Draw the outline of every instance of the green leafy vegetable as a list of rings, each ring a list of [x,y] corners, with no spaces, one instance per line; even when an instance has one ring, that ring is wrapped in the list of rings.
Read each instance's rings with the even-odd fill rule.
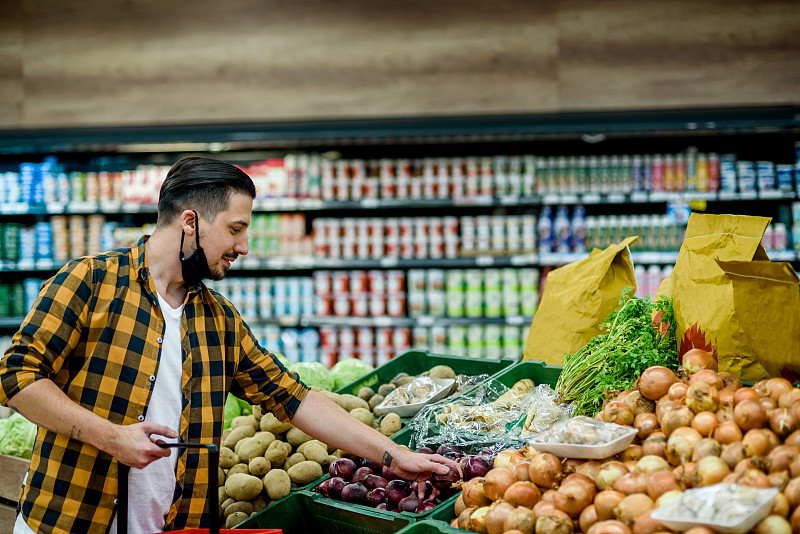
[[[241,400],[229,393],[226,399],[226,402],[224,408],[224,421],[223,428],[226,429],[230,428],[231,423],[233,419],[241,414]]]
[[[8,455],[30,459],[32,454],[33,446],[37,430],[37,426],[33,423],[29,421],[20,414],[15,412],[10,417],[6,419],[0,434],[0,453]]]
[[[290,369],[297,372],[302,382],[309,386],[316,386],[331,391],[334,389],[334,378],[331,372],[321,363],[313,361],[307,362],[299,362],[292,365]]]
[[[372,366],[356,358],[345,358],[335,364],[331,371],[335,382],[334,389],[337,390],[363,377],[374,370]],[[378,378],[375,376],[373,381],[361,385],[368,386],[377,382]]]
[[[651,366],[660,365],[676,370],[678,366],[673,309],[671,299],[663,297],[653,304],[648,296],[641,298],[628,296],[632,288],[627,288],[622,294],[620,305],[599,328],[607,332],[596,336],[577,352],[566,356],[561,374],[556,386],[556,390],[561,400],[575,405],[575,415],[594,416],[602,407],[607,396],[620,391],[633,388],[635,382],[645,369]]]

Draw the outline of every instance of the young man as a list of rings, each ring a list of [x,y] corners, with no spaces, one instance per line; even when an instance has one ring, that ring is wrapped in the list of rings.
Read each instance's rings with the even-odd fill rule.
[[[238,256],[248,254],[247,232],[256,191],[251,179],[237,167],[206,158],[185,158],[171,168],[161,188],[156,230],[132,247],[72,261],[47,282],[0,363],[0,400],[39,425],[30,469],[23,487],[15,533],[116,533],[117,462],[135,467],[130,476],[129,533],[207,526],[209,510],[205,509],[209,481],[208,462],[205,452],[162,449],[153,440],[221,443],[224,402],[229,390],[326,443],[387,465],[401,476],[422,481],[435,471],[444,473],[456,463],[442,457],[417,454],[404,449],[370,427],[356,420],[329,399],[309,389],[259,345],[233,305],[201,282],[202,278],[222,279]]]

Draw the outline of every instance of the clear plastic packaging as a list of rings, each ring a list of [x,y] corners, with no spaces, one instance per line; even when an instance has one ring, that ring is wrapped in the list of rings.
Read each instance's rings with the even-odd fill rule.
[[[637,432],[635,428],[600,421],[584,416],[578,416],[559,423],[531,438],[529,442],[535,449],[541,452],[548,452],[563,458],[604,459],[624,450],[629,446]]]
[[[757,488],[732,484],[722,483],[706,487],[686,490],[680,497],[670,501],[652,512],[651,517],[673,530],[683,531],[696,526],[704,526],[720,534],[743,534],[749,531],[769,513],[772,507],[774,498],[778,492],[778,488]]]
[[[490,379],[463,393],[424,407],[408,425],[412,432],[409,447],[427,446],[435,449],[437,445],[448,443],[456,445],[467,453],[476,453],[482,449],[490,448],[496,451],[505,448],[522,448],[529,437],[557,422],[568,418],[571,414],[570,407],[557,404],[555,392],[547,385],[536,386],[531,379],[520,380],[510,388],[495,379]]]
[[[389,413],[395,413],[402,417],[412,417],[425,405],[447,396],[454,388],[456,381],[452,379],[443,379],[419,376],[388,394],[384,400],[374,408],[375,414],[380,416]]]

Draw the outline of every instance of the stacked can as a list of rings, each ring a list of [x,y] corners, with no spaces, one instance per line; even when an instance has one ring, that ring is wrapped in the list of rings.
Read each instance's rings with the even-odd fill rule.
[[[669,277],[672,271],[672,266],[667,266],[661,267],[657,265],[651,265],[647,267],[639,265],[634,266],[634,274],[637,285],[636,294],[640,298],[648,295],[654,297],[660,285],[665,279]]]
[[[412,317],[428,316],[441,317],[445,315],[446,307],[445,270],[435,269],[421,270],[413,269],[408,271],[408,314]]]

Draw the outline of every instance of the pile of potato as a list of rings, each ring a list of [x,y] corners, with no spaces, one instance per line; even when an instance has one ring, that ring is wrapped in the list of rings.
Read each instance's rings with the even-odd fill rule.
[[[271,413],[262,413],[259,406],[254,406],[252,415],[245,415],[234,418],[230,429],[223,432],[219,466],[219,492],[220,512],[227,528],[231,528],[274,502],[287,496],[292,488],[306,485],[323,476],[329,463],[336,458],[350,455],[344,451],[330,447],[306,434],[289,423],[282,423]],[[312,388],[330,398],[359,420],[390,436],[402,429],[402,420],[395,414],[388,414],[380,419],[374,416],[367,401],[354,395],[340,395],[316,388]]]

